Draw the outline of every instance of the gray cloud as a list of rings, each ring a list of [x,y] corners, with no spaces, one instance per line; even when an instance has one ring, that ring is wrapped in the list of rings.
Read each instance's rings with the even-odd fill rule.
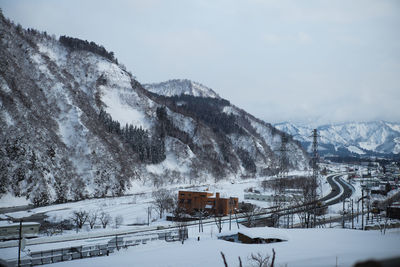
[[[141,82],[157,82],[174,78],[189,78],[207,85],[232,102],[266,121],[275,122],[286,120],[297,121],[318,121],[322,123],[355,120],[365,121],[378,119],[400,121],[400,39],[398,32],[400,25],[400,4],[396,1],[265,1],[258,0],[244,1],[122,1],[38,0],[34,1],[22,0],[9,1],[0,0],[0,4],[6,16],[26,27],[32,27],[59,35],[65,34],[96,42],[115,52],[120,62],[124,63]]]

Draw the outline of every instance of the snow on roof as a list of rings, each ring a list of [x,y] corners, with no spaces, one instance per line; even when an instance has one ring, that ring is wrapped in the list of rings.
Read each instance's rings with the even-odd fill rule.
[[[18,226],[21,224],[19,223],[14,223],[10,221],[0,221],[0,227],[7,227],[14,226]],[[40,223],[34,222],[23,222],[22,224],[23,226],[27,226],[40,225]]]
[[[229,231],[224,231],[223,233],[216,235],[220,237],[223,236],[227,236],[234,235],[240,233],[249,237],[253,239],[257,238],[268,239],[278,239],[287,241],[289,238],[285,230],[283,229],[276,228],[270,227],[264,227],[246,228],[242,228],[241,226],[241,229]]]
[[[249,237],[253,239],[257,238],[268,239],[272,239],[289,240],[289,238],[286,233],[286,232],[281,229],[277,228],[269,227],[257,227],[255,228],[250,228],[242,229],[238,230],[238,232]]]

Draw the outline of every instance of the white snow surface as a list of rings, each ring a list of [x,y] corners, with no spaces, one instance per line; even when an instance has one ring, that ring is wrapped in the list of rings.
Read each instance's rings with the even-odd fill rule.
[[[148,84],[143,84],[144,88],[152,92],[160,95],[169,96],[173,96],[177,95],[178,96],[183,94],[186,95],[190,95],[198,97],[220,98],[218,94],[211,89],[197,82],[192,81],[185,79],[177,79],[171,80],[165,82]]]
[[[173,170],[177,171],[181,173],[187,173],[189,170],[189,165],[191,160],[194,156],[193,152],[191,151],[189,147],[178,140],[167,136],[165,143],[167,149],[166,154],[166,159],[162,162],[158,164],[150,164],[146,165],[146,169],[151,173],[158,174],[163,174],[167,170]],[[178,154],[178,158],[177,156],[176,152]]]
[[[114,90],[104,90],[104,94],[103,101],[106,105],[106,112],[110,114],[114,120],[120,121],[121,126],[125,126],[125,124],[131,124],[138,127],[142,127],[144,129],[148,129],[150,124],[146,122],[145,116],[141,110],[133,108],[133,107],[125,103],[124,99],[123,99],[118,91]]]
[[[276,253],[275,265],[280,266],[336,266],[350,266],[359,261],[364,261],[368,259],[381,259],[399,256],[400,233],[398,229],[390,231],[383,235],[378,231],[364,231],[340,229],[281,229],[290,237],[289,241],[269,244],[240,244],[217,239],[208,227],[200,236],[200,241],[197,241],[197,233],[183,244],[179,242],[169,243],[163,241],[153,242],[145,245],[129,248],[110,255],[109,257],[101,257],[54,264],[53,266],[145,266],[174,266],[179,267],[194,266],[223,266],[223,261],[220,252],[224,253],[229,266],[238,266],[238,256],[240,256],[245,266],[251,265],[250,257],[252,253],[259,253],[272,255],[272,248]],[[253,231],[257,232],[263,229],[247,229],[249,233]]]
[[[24,197],[17,197],[10,193],[9,193],[2,195],[0,199],[0,208],[22,206],[31,204],[31,202]]]
[[[365,152],[357,147],[352,145],[353,146],[348,146],[347,149],[352,152],[354,153],[361,154],[359,155],[365,154]]]
[[[255,238],[274,239],[286,240],[286,241],[290,239],[290,238],[287,234],[287,230],[279,228],[267,227],[258,227],[254,228],[250,228],[238,229],[237,232],[245,235],[253,239]]]
[[[229,114],[238,115],[239,113],[237,109],[235,107],[231,106],[226,106],[223,108],[223,112]]]
[[[59,46],[57,42],[53,40],[45,40],[47,41],[40,42],[37,44],[39,49],[39,52],[44,54],[49,57],[49,59],[55,63],[59,66],[63,65],[66,63],[67,59],[67,53],[66,49],[62,46]]]
[[[336,266],[351,266],[358,261],[363,261],[369,259],[383,259],[393,257],[399,257],[400,235],[400,229],[387,230],[385,236],[379,231],[365,231],[345,229],[326,228],[308,229],[279,229],[266,227],[254,228],[237,227],[234,222],[232,231],[228,231],[230,222],[224,222],[222,235],[228,235],[233,233],[242,232],[252,237],[280,238],[288,241],[266,244],[246,244],[234,243],[218,239],[215,223],[205,225],[203,233],[198,233],[198,226],[189,227],[189,238],[183,245],[179,242],[156,241],[122,250],[112,254],[108,257],[97,257],[54,264],[53,266],[182,266],[223,266],[221,251],[225,254],[229,266],[238,266],[238,255],[243,260],[244,266],[251,266],[249,257],[254,253],[272,254],[272,248],[276,251],[276,266]],[[54,222],[60,221],[71,216],[72,211],[82,209],[87,211],[102,210],[108,213],[114,218],[119,215],[123,215],[124,221],[120,229],[113,229],[112,225],[105,230],[97,229],[106,232],[140,229],[147,226],[129,226],[128,224],[147,222],[147,208],[152,205],[151,192],[155,189],[151,186],[147,186],[137,181],[136,190],[140,190],[136,195],[112,198],[94,199],[37,208],[27,211],[14,212],[5,214],[14,218],[19,218],[37,213],[45,213]],[[221,192],[221,197],[235,196],[242,200],[246,189],[250,187],[260,190],[260,182],[271,177],[260,177],[237,182],[221,181],[217,183],[194,186],[185,190]],[[55,248],[83,245],[92,245],[98,243],[106,243],[111,238],[101,238],[82,241],[71,241],[53,244],[33,245],[27,247],[32,251],[37,251]],[[151,226],[172,224],[164,219],[159,220],[157,214],[153,211],[151,217]],[[17,248],[0,249],[2,258],[15,258]],[[71,232],[64,234],[70,236],[79,236],[92,234],[94,230],[89,230],[86,226],[79,233]],[[330,216],[337,216],[342,203],[329,208]],[[271,203],[259,201],[248,201],[267,208]],[[182,188],[183,185],[169,185],[169,189],[175,192]],[[360,190],[355,190],[353,198],[361,196]],[[340,171],[343,166],[338,164],[335,171]],[[324,183],[324,194],[330,192]],[[306,173],[289,173],[303,175]],[[199,235],[201,241],[196,241]]]

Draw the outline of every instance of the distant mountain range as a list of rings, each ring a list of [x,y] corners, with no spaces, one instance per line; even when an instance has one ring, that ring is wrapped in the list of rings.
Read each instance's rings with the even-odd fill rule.
[[[396,123],[381,121],[373,121],[371,122],[352,122],[328,125],[324,125],[317,127],[319,138],[319,152],[321,155],[344,156],[380,156],[389,157],[400,154],[400,123]],[[277,128],[293,136],[294,139],[300,141],[304,147],[310,152],[312,141],[312,127],[288,122],[284,122],[273,125]]]

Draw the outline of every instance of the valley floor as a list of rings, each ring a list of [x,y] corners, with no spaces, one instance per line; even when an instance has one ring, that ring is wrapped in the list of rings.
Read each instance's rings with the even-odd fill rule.
[[[324,226],[334,228],[300,229],[278,229],[288,236],[288,241],[268,244],[243,244],[224,241],[217,238],[217,228],[212,219],[209,224],[204,226],[204,232],[199,233],[197,225],[189,226],[189,238],[183,245],[179,242],[166,242],[162,240],[157,240],[120,250],[107,256],[70,261],[53,264],[56,266],[223,266],[223,262],[220,252],[224,253],[230,266],[239,266],[238,256],[240,256],[245,266],[251,266],[250,257],[252,253],[260,253],[264,255],[272,255],[272,249],[276,250],[276,266],[350,266],[361,260],[400,257],[400,229],[388,229],[385,235],[379,231],[367,231],[344,229],[340,229],[342,223],[338,222]],[[123,224],[117,229],[113,222],[105,229],[98,229],[90,230],[87,225],[77,234],[74,229],[52,237],[43,236],[28,242],[52,239],[64,239],[70,241],[46,244],[40,243],[28,245],[22,257],[27,257],[28,250],[32,252],[74,246],[89,246],[99,243],[107,243],[112,237],[92,238],[84,240],[73,240],[74,237],[116,234],[126,231],[133,231],[147,229],[147,209],[152,206],[152,188],[143,187],[130,196],[115,198],[93,199],[44,207],[21,211],[0,213],[1,219],[12,218],[16,219],[25,217],[35,214],[42,214],[48,216],[48,220],[56,223],[71,217],[72,212],[78,210],[103,210],[115,218],[119,215],[123,216]],[[260,183],[265,177],[236,181],[223,181],[214,184],[194,185],[174,185],[167,189],[177,192],[181,187],[187,190],[208,190],[212,192],[220,192],[223,197],[236,196],[243,202],[245,190],[251,187],[261,190]],[[7,260],[15,260],[17,253],[16,241],[1,242],[0,258]],[[160,218],[154,210],[151,215],[150,229],[174,224]],[[326,218],[338,217],[342,208],[342,202],[329,207]],[[331,189],[328,183],[322,181],[322,195],[327,195]],[[359,198],[361,194],[358,184],[354,184],[355,188],[352,198]],[[268,207],[270,203],[252,200],[251,202],[262,207]],[[229,230],[229,222],[224,222],[223,231]],[[355,227],[360,228],[361,215],[357,223],[354,219]],[[295,225],[298,221],[297,216],[293,216]],[[233,230],[237,230],[237,225],[233,223]],[[350,222],[346,222],[346,227],[351,227]],[[15,242],[13,247],[7,245]],[[342,171],[338,168],[336,172]]]

